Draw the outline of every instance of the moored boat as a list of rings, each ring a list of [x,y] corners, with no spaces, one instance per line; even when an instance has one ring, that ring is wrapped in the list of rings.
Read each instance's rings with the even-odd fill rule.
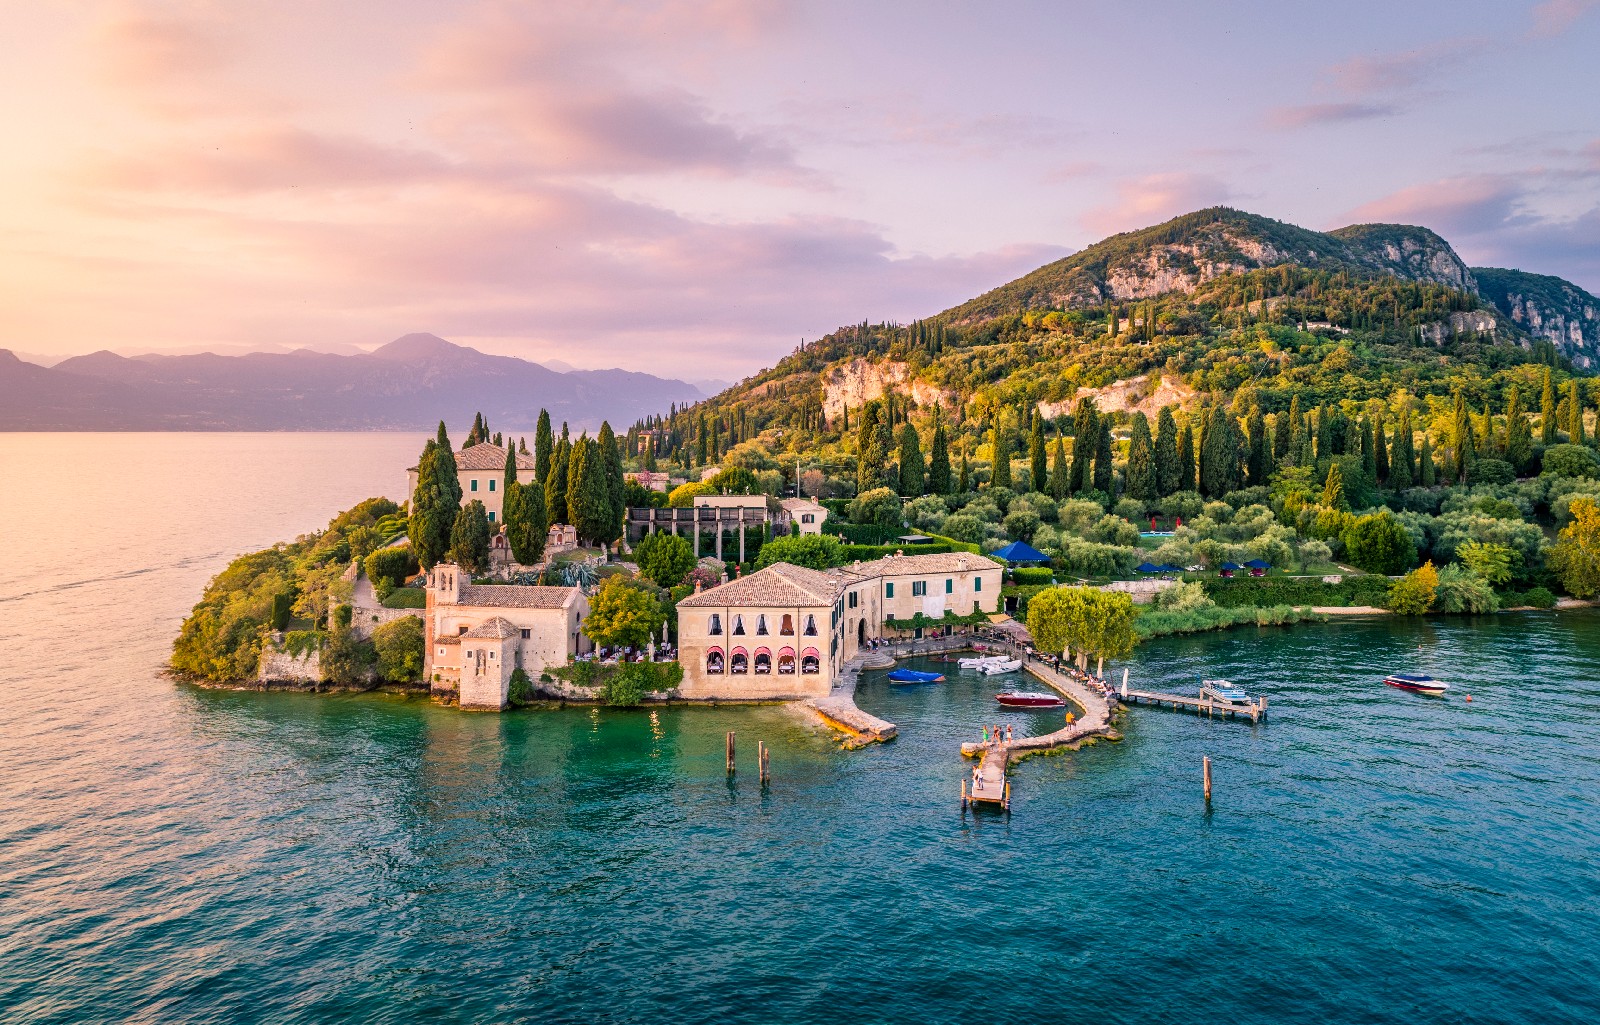
[[[961,658],[957,662],[958,667],[964,669],[980,669],[987,664],[1005,660],[1005,655],[979,655]]]
[[[1425,674],[1407,673],[1396,673],[1385,677],[1383,682],[1389,686],[1413,692],[1436,696],[1443,695],[1448,691],[1449,685]]]
[[[1019,659],[1001,659],[990,662],[978,667],[979,671],[986,675],[995,675],[1013,672],[1021,668],[1023,662]]]
[[[887,678],[891,684],[925,684],[941,682],[945,681],[945,676],[939,673],[918,671],[903,668],[891,671]]]
[[[1029,708],[1054,708],[1063,706],[1065,702],[1062,698],[1054,694],[1037,692],[1007,691],[995,695],[996,701],[1003,706]]]

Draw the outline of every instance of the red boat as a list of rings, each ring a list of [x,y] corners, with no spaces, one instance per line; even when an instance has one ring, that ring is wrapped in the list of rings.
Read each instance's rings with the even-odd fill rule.
[[[1061,707],[1066,703],[1058,696],[1051,693],[1008,691],[996,695],[995,698],[999,704],[1009,707],[1036,708],[1052,708]]]

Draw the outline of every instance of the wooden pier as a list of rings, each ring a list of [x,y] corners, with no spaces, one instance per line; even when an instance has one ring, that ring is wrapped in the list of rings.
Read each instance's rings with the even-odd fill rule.
[[[1268,702],[1265,696],[1244,704],[1235,703],[1194,696],[1168,693],[1131,690],[1124,684],[1118,695],[1120,701],[1126,704],[1149,704],[1158,707],[1169,706],[1175,710],[1193,709],[1197,714],[1213,718],[1220,713],[1226,718],[1248,717],[1253,724],[1266,717]]]
[[[1007,777],[1007,767],[1010,757],[1010,745],[998,740],[986,744],[976,770],[968,780],[963,780],[962,793],[962,809],[966,808],[970,803],[984,803],[997,804],[1009,813],[1010,801],[1010,786]]]

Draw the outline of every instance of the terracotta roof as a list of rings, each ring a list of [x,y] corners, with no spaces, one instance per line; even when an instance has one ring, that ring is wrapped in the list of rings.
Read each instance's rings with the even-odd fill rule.
[[[516,627],[507,620],[501,617],[495,617],[472,628],[462,636],[469,639],[503,639],[520,635],[520,628]]]
[[[523,585],[480,585],[461,585],[458,606],[469,606],[534,609],[564,609],[577,593],[577,588],[567,587]]]
[[[955,552],[920,554],[892,555],[874,561],[851,566],[851,571],[864,576],[878,576],[949,573],[1004,568],[1001,564],[985,556]]]
[[[505,448],[485,442],[453,452],[458,471],[504,471],[506,456]],[[529,470],[537,469],[533,456],[519,454],[516,458],[518,469]],[[409,467],[409,472],[417,472],[418,466]]]
[[[436,643],[443,645],[459,645],[461,635],[448,635],[436,638]]]
[[[854,575],[847,568],[819,571],[786,563],[776,564],[690,596],[679,602],[680,607],[786,606],[831,606],[845,586],[854,581]]]

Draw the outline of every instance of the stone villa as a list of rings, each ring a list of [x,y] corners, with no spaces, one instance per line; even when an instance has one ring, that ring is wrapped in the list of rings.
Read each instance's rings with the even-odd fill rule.
[[[490,522],[498,524],[502,519],[503,486],[505,475],[506,448],[484,442],[456,451],[454,455],[461,487],[463,505],[475,498],[484,504]],[[518,482],[524,484],[536,480],[536,465],[532,455],[518,455],[516,461]],[[408,469],[407,495],[415,495],[419,470],[415,465]]]
[[[424,615],[425,658],[424,673],[434,697],[455,697],[462,708],[499,710],[507,707],[511,675],[520,667],[534,680],[548,667],[566,666],[570,656],[590,650],[591,644],[580,628],[590,609],[586,598],[578,587],[473,584],[455,564],[439,563],[428,574]]]
[[[688,699],[786,699],[827,696],[844,665],[873,639],[921,637],[924,630],[899,631],[888,620],[909,620],[919,613],[930,618],[994,611],[999,600],[1003,567],[980,554],[891,555],[877,561],[818,571],[781,562],[679,601],[679,660],[685,673],[679,693]],[[941,633],[961,628],[931,627]]]

